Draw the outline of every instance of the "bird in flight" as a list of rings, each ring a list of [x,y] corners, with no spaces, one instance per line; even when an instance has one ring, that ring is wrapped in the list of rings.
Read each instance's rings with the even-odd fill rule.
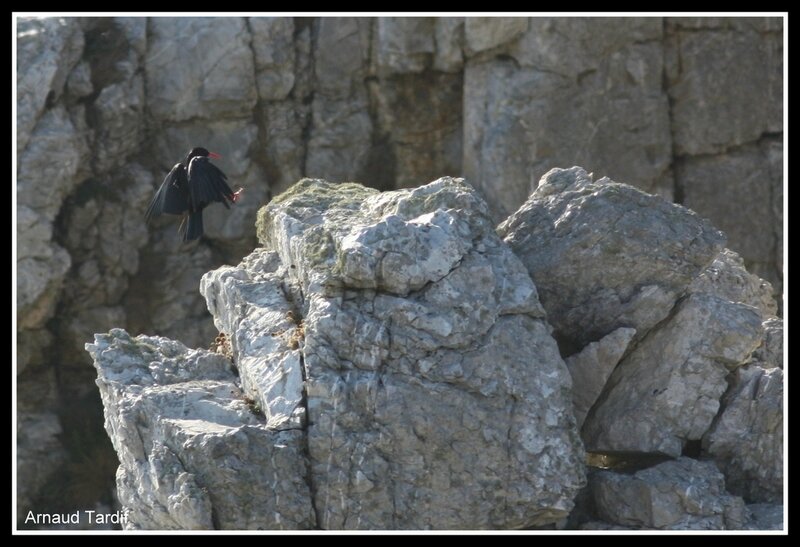
[[[154,196],[145,214],[146,222],[164,213],[184,216],[179,229],[184,242],[195,240],[203,236],[203,226],[202,213],[204,208],[214,202],[222,202],[228,209],[230,203],[236,203],[243,189],[233,191],[227,183],[227,176],[209,160],[217,159],[221,156],[202,147],[195,147],[187,155],[183,161],[176,164],[168,174]]]

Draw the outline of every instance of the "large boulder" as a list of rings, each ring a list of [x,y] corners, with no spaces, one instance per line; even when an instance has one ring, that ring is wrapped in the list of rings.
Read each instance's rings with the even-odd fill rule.
[[[724,235],[690,210],[606,178],[594,182],[583,168],[574,167],[569,169],[553,169],[543,176],[538,187],[523,205],[498,227],[498,232],[525,264],[538,289],[543,304],[564,352],[570,354],[621,327],[634,327],[640,340],[652,327],[666,318],[677,300],[694,278],[711,263],[724,246]]]
[[[218,349],[234,361],[238,378],[226,358],[156,337],[131,338],[122,330],[99,336],[88,348],[95,361],[107,416],[107,429],[122,460],[117,485],[132,528],[270,528],[315,526],[328,529],[520,528],[549,525],[569,515],[577,491],[585,484],[582,448],[571,407],[569,374],[551,334],[534,286],[521,263],[497,237],[485,203],[460,179],[443,178],[417,189],[382,193],[353,184],[338,185],[306,178],[260,211],[258,229],[264,248],[256,250],[237,267],[224,267],[204,275],[201,288],[219,330],[225,332]]]
[[[582,450],[570,404],[570,378],[543,316],[534,286],[523,267],[495,235],[486,207],[469,186],[457,179],[444,178],[417,189],[383,193],[352,184],[337,185],[307,178],[260,211],[258,234],[266,249],[258,250],[236,268],[223,268],[205,275],[202,288],[219,329],[230,333],[233,354],[245,387],[275,423],[294,428],[305,417],[311,481],[318,526],[328,529],[517,528],[551,523],[569,514],[573,497],[584,482]]]
[[[114,329],[109,334],[96,334],[94,344],[86,344],[98,372],[97,382],[105,409],[105,426],[121,462],[117,475],[117,493],[125,509],[127,529],[286,529],[309,528],[314,523],[309,486],[305,479],[305,450],[302,431],[269,429],[257,408],[239,388],[230,360],[223,355],[201,350],[191,350],[179,343],[160,337],[141,336],[134,338],[122,329]]]
[[[745,523],[747,514],[743,500],[726,492],[724,476],[712,462],[704,462],[682,457],[631,474],[603,471],[595,474],[590,485],[596,507],[601,518],[612,523],[635,528],[708,530],[741,529]]]

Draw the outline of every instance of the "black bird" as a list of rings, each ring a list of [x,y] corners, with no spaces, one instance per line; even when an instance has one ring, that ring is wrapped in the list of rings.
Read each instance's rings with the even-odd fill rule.
[[[215,159],[221,156],[201,147],[196,147],[189,152],[184,160],[173,167],[154,196],[145,214],[146,222],[163,213],[178,215],[184,215],[179,230],[185,242],[197,239],[203,235],[202,210],[213,202],[221,202],[229,209],[229,203],[235,203],[239,197],[241,189],[235,192],[228,186],[226,175],[217,167],[210,162],[210,158]]]

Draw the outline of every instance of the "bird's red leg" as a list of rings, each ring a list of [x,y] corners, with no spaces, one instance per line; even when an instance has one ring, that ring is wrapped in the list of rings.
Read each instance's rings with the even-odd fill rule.
[[[237,191],[233,193],[231,197],[231,202],[236,203],[241,196],[239,195],[244,191],[244,187],[240,187]]]

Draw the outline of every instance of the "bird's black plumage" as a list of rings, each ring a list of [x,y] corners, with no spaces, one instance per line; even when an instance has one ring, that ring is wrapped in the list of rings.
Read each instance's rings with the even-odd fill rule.
[[[213,202],[223,203],[228,209],[230,203],[236,203],[239,192],[233,192],[227,183],[227,177],[221,170],[211,163],[210,158],[217,156],[203,147],[192,148],[183,161],[175,165],[168,174],[154,196],[145,214],[146,221],[163,213],[178,215],[185,215],[180,227],[180,231],[185,242],[197,239],[203,235],[202,210]]]

